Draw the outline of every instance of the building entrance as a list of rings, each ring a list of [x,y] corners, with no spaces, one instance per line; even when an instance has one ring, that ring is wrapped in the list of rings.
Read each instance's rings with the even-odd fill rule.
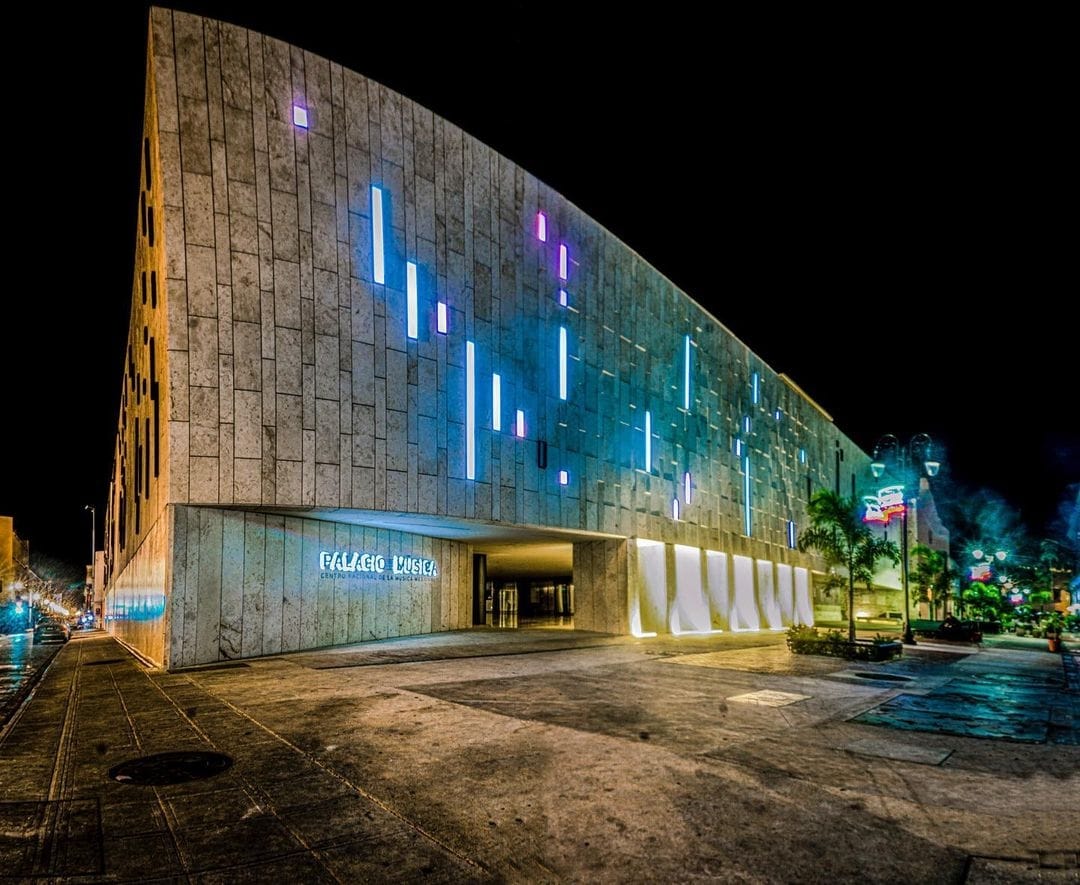
[[[476,623],[497,628],[542,627],[573,629],[574,591],[572,569],[573,545],[568,543],[517,543],[492,545],[478,551],[474,563],[474,615]]]

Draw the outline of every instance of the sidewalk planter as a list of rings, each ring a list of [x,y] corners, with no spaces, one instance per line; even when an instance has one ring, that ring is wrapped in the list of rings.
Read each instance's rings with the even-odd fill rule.
[[[795,625],[787,631],[787,646],[793,654],[810,654],[840,657],[845,659],[872,662],[879,662],[901,657],[903,652],[903,644],[897,640],[860,640],[850,641],[838,631],[830,631],[822,635],[814,628],[801,625]]]

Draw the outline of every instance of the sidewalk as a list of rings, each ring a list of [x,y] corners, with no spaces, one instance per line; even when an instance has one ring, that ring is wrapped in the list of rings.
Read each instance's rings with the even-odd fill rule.
[[[572,881],[933,882],[1077,881],[1080,746],[1073,743],[1022,743],[872,726],[856,719],[899,697],[927,698],[960,679],[1046,686],[1058,715],[1078,721],[1077,694],[1065,691],[1060,655],[988,648],[959,650],[922,642],[891,665],[789,655],[781,634],[638,639],[581,633],[470,631],[211,666],[172,674],[148,670],[105,634],[80,635],[64,646],[0,743],[0,874],[20,881],[307,882],[408,881]],[[171,752],[173,765],[126,773],[164,781],[197,753],[225,753],[232,766],[197,780],[143,785],[109,776],[121,762]]]

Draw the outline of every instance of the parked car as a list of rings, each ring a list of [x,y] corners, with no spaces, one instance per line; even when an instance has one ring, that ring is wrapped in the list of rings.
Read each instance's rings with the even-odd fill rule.
[[[33,643],[65,642],[70,639],[70,629],[66,624],[52,619],[42,619],[36,625],[33,632]]]

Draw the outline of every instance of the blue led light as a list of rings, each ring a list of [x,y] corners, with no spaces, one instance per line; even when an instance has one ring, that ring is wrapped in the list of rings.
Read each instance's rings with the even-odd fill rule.
[[[567,400],[567,335],[565,327],[560,327],[559,334],[559,395],[561,400]]]
[[[744,527],[745,535],[749,537],[752,536],[752,516],[751,493],[750,460],[747,454],[743,459],[743,467],[744,515]]]
[[[760,400],[760,378],[759,373],[755,372],[752,376],[752,401],[754,404],[758,404]]]
[[[807,454],[805,448],[799,448],[799,458],[800,464],[806,465],[807,461]]]
[[[492,427],[494,431],[501,431],[501,377],[498,373],[492,375]]]
[[[476,478],[475,423],[475,350],[473,341],[467,341],[466,361],[466,436],[467,478],[471,480]]]
[[[385,284],[383,208],[382,191],[377,187],[372,186],[371,190],[372,212],[373,258],[373,278],[375,283]]]
[[[651,473],[651,413],[647,410],[645,413],[645,470]]]
[[[744,433],[750,434],[751,429],[751,420],[749,416],[744,416],[743,423],[743,427]]]
[[[787,521],[787,533],[788,547],[791,549],[795,549],[797,545],[796,540],[796,523],[792,520]]]
[[[561,469],[558,473],[558,481],[560,485],[564,486],[568,485],[569,479],[569,475],[567,470]]]
[[[782,417],[782,413],[780,409],[779,408],[774,411],[774,416],[777,421],[780,421]]]
[[[689,334],[684,337],[684,408],[689,410],[690,406],[690,377],[691,371],[690,367],[691,353],[691,340]]]
[[[417,268],[415,263],[407,262],[407,334],[409,338],[414,339],[418,338],[418,304],[417,281]]]

